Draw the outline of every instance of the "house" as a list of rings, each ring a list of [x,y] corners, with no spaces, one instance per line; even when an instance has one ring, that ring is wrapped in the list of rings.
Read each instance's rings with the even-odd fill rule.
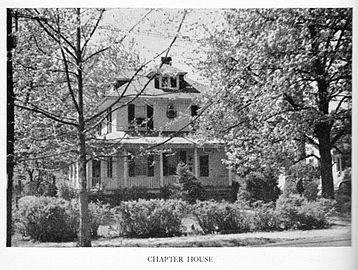
[[[114,154],[101,158],[89,160],[87,164],[87,185],[90,190],[99,186],[103,187],[104,191],[111,191],[122,188],[137,186],[147,187],[151,190],[158,190],[162,187],[176,182],[175,174],[177,165],[180,161],[184,162],[205,187],[228,188],[232,183],[232,174],[221,161],[226,158],[223,146],[219,141],[213,141],[200,143],[193,138],[191,120],[197,114],[198,108],[194,101],[206,90],[204,86],[185,77],[187,73],[173,66],[171,57],[163,57],[160,65],[129,83],[132,76],[124,76],[118,79],[111,90],[99,106],[100,110],[107,109],[108,114],[98,128],[99,137],[106,141],[118,143],[118,148]],[[76,165],[72,165],[69,172],[69,177],[74,187],[79,187],[78,174],[78,169]],[[121,96],[120,100],[117,104],[114,102]]]

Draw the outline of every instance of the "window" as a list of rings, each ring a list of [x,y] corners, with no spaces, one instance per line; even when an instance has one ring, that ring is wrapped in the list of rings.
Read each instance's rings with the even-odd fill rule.
[[[163,172],[164,176],[176,175],[176,169],[179,162],[181,161],[185,163],[187,163],[187,158],[186,151],[180,151],[177,153],[173,153],[167,154],[169,153],[163,154]]]
[[[148,105],[139,105],[129,104],[128,107],[128,119],[129,129],[133,129],[136,127],[140,129],[141,130],[145,129],[146,130],[153,130],[154,125],[153,122],[153,117],[154,111],[152,106]]]
[[[169,86],[168,80],[169,82],[169,77],[162,77],[161,82],[162,89],[163,88],[168,88]]]
[[[161,76],[159,82],[160,80],[160,88],[165,89],[178,89],[178,77]]]
[[[108,178],[112,178],[113,176],[113,161],[112,157],[108,157],[107,160],[107,176]]]
[[[166,153],[168,154],[163,154],[163,172],[164,176],[176,175],[176,169],[178,162],[177,157],[175,154],[175,153],[170,154]]]
[[[170,87],[173,88],[177,88],[177,78],[175,77],[171,77],[170,80]]]
[[[149,155],[147,156],[139,156],[134,158],[132,155],[130,159],[129,160],[129,177],[142,176],[150,176],[148,177],[154,176],[154,157],[153,155]]]
[[[99,123],[97,126],[97,133],[100,137],[102,134],[102,123]]]
[[[112,131],[112,108],[110,108],[112,107],[108,108],[106,113],[107,113],[106,119],[107,129],[107,133],[111,133]]]
[[[191,116],[193,117],[198,115],[198,113],[199,107],[196,105],[192,105],[191,108]]]
[[[101,184],[101,162],[98,160],[93,160],[92,163],[92,187],[94,187]]]
[[[199,165],[200,177],[208,177],[209,175],[209,155],[202,155],[200,156],[199,157]]]

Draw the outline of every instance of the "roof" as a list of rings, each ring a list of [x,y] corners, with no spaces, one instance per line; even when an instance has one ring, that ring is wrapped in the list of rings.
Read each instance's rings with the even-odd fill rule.
[[[150,81],[150,78],[155,74],[166,74],[175,75],[180,74],[184,75],[187,73],[170,65],[164,64],[158,71],[158,67],[153,69],[145,75],[141,74],[137,74],[133,79],[133,80],[130,84],[126,83],[115,89],[114,86],[111,90],[106,96],[109,97],[118,97],[118,95],[122,95],[124,92],[124,96],[135,96],[139,94],[144,97],[149,98],[169,98],[173,99],[180,98],[185,98],[192,99],[198,96],[202,93],[206,91],[207,87],[199,83],[185,77],[184,83],[184,87],[180,89],[176,90],[172,89],[161,89],[155,88],[154,84],[154,80]],[[135,75],[135,72],[128,72],[120,74],[119,79],[124,79],[126,74],[129,80]]]

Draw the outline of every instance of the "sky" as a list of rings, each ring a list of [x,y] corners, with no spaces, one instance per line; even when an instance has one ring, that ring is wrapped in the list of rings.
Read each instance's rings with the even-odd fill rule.
[[[178,28],[184,13],[184,9],[157,9],[150,11],[150,9],[130,9],[121,8],[117,9],[108,9],[105,13],[103,21],[103,27],[110,26],[114,32],[127,33],[135,25],[135,27],[125,39],[125,44],[130,46],[139,54],[141,59],[145,60],[149,60],[167,48],[177,33]],[[169,54],[173,60],[173,65],[188,72],[188,77],[201,81],[205,81],[193,66],[194,62],[199,59],[203,59],[206,56],[195,51],[200,47],[199,40],[210,33],[223,22],[223,9],[192,9],[185,12],[187,12],[177,39],[173,45]],[[149,14],[143,20],[142,18],[149,12]]]

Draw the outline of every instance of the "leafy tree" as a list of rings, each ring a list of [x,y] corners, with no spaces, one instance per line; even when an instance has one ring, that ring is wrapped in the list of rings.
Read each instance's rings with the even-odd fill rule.
[[[217,29],[203,45],[207,58],[200,66],[205,76],[211,78],[212,90],[202,99],[202,109],[201,135],[223,139],[227,143],[228,162],[234,164],[239,175],[245,175],[251,171],[274,165],[278,170],[311,156],[319,159],[323,197],[334,198],[332,170],[332,158],[331,151],[343,137],[351,135],[351,118],[352,36],[352,9],[342,8],[340,9],[258,9],[230,10],[226,12],[225,23],[222,29]]]
[[[86,167],[87,160],[96,155],[100,155],[105,152],[102,142],[95,136],[95,129],[98,124],[105,119],[110,112],[106,110],[98,111],[97,106],[99,100],[112,83],[120,66],[125,63],[128,68],[138,68],[129,83],[133,81],[135,77],[149,62],[139,65],[135,62],[138,58],[131,58],[131,53],[119,55],[124,57],[118,61],[109,61],[108,57],[119,57],[118,52],[123,52],[121,43],[126,35],[116,38],[100,39],[96,35],[102,28],[101,22],[104,15],[105,9],[80,9],[19,9],[17,16],[22,19],[18,33],[18,41],[19,45],[15,53],[16,62],[14,71],[16,96],[15,105],[17,109],[18,133],[17,141],[19,152],[18,161],[28,162],[32,160],[49,159],[54,162],[49,168],[66,160],[66,165],[72,162],[78,162],[80,183],[79,196],[80,225],[79,234],[79,246],[91,246],[90,227],[88,212],[88,203]],[[161,53],[168,53],[175,40],[175,37],[169,47]],[[110,144],[111,149],[119,148],[120,144]],[[121,100],[122,95],[112,103],[111,107]],[[61,159],[56,164],[55,158]],[[102,149],[102,153],[98,153],[98,149]]]

